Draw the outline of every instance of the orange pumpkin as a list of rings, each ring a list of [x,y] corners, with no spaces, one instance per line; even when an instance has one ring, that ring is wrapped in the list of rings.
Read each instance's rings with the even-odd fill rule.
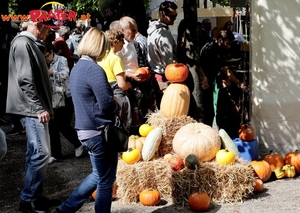
[[[271,172],[272,170],[273,172],[276,167],[283,167],[284,165],[284,161],[283,157],[279,154],[275,153],[274,154],[272,149],[269,154],[265,156],[263,160],[264,160],[269,163],[271,170]]]
[[[295,152],[290,152],[285,155],[284,159],[284,163],[287,164],[294,166],[295,168],[296,173],[300,174],[300,154],[297,149]]]
[[[253,184],[254,190],[254,192],[259,193],[257,192],[261,192],[264,188],[264,184],[262,180],[260,179],[255,179]]]
[[[187,66],[181,63],[178,63],[174,61],[174,62],[168,65],[167,66],[165,69],[165,76],[168,81],[172,83],[181,83],[185,81],[187,79],[189,71],[188,70]]]
[[[209,208],[211,200],[209,196],[205,193],[195,192],[196,193],[192,193],[189,197],[188,202],[189,207],[194,211],[205,211]]]
[[[116,198],[116,195],[118,186],[116,182],[114,182],[112,196],[112,198]],[[92,194],[91,196],[95,201],[96,199],[97,190],[95,190]]]
[[[139,75],[139,77],[143,80],[149,79],[151,75],[150,71],[149,71],[148,67],[141,67],[137,69],[134,73]]]
[[[139,199],[142,204],[146,206],[152,206],[156,205],[160,203],[161,199],[160,193],[157,190],[153,189],[146,189],[142,191],[139,195]]]
[[[259,161],[258,161],[255,160],[250,162],[250,165],[253,169],[256,176],[264,182],[266,182],[271,177],[272,171],[271,171],[269,163],[263,160]]]
[[[254,128],[249,124],[242,124],[240,127],[239,131],[238,132],[239,138],[244,141],[250,141],[254,139]]]
[[[160,105],[160,110],[161,114],[167,118],[171,118],[176,117],[185,116],[188,114],[190,102],[190,93],[189,89],[186,85],[178,83],[173,83],[168,86],[164,92]]]

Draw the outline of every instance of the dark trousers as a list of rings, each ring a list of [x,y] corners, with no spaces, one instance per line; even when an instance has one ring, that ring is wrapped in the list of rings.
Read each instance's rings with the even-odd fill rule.
[[[60,133],[72,144],[73,144],[75,149],[81,146],[81,143],[78,138],[76,130],[71,126],[71,122],[74,114],[74,108],[73,104],[72,99],[71,97],[67,98],[65,99],[66,105],[67,106],[56,109],[54,109],[54,119],[51,119],[49,123],[50,142],[51,146],[51,156],[55,157],[57,159],[61,159],[62,157],[61,141],[60,137]]]
[[[208,89],[202,89],[202,94],[204,117],[204,123],[207,125],[211,126],[213,125],[214,115],[215,117],[214,108],[214,84],[211,84]]]

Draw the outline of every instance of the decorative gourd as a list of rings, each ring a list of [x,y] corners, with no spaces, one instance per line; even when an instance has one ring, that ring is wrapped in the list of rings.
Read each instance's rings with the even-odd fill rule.
[[[169,162],[171,169],[175,171],[178,171],[184,168],[184,163],[182,158],[176,155],[174,155]]]
[[[154,128],[155,127],[148,124],[144,123],[146,124],[142,124],[139,128],[139,134],[143,137],[145,137],[149,134],[150,130],[151,132]]]
[[[277,179],[281,179],[285,177],[285,171],[282,170],[282,167],[277,167],[272,171],[274,172]]]
[[[249,124],[242,124],[240,127],[239,132],[238,130],[239,137],[241,140],[246,141],[250,141],[254,139],[254,128]]]
[[[295,167],[291,165],[287,164],[288,165],[283,166],[282,170],[285,172],[285,177],[291,178],[295,177],[296,174]]]
[[[221,144],[221,140],[219,136],[217,131],[211,127],[202,123],[190,123],[181,127],[176,133],[173,139],[173,149],[175,153],[179,156],[184,159],[186,155],[192,154],[196,155],[199,159],[200,162],[209,161],[215,158],[216,154],[220,149]]]
[[[133,164],[139,161],[141,157],[141,155],[138,149],[135,149],[129,148],[128,151],[122,153],[122,159],[128,164]]]
[[[222,149],[218,151],[216,155],[216,161],[220,164],[225,165],[229,165],[235,162],[235,156],[233,152],[223,149]]]
[[[296,173],[300,174],[300,154],[297,149],[295,152],[290,152],[285,155],[284,159],[284,163],[287,164],[294,166],[295,168]]]
[[[264,184],[262,180],[260,179],[255,179],[253,184],[254,190],[254,192],[258,193],[262,191],[264,187]]]
[[[219,131],[219,135],[221,139],[221,148],[224,149],[225,149],[232,152],[237,157],[239,156],[239,152],[236,146],[233,142],[229,135],[227,133],[224,129],[220,129]]]
[[[157,190],[153,189],[145,189],[147,190],[143,190],[139,195],[139,199],[142,204],[146,206],[154,206],[160,203],[161,199],[160,193]]]
[[[188,203],[189,207],[194,211],[198,212],[201,211],[205,211],[209,208],[211,200],[209,196],[206,193],[196,192],[194,193],[193,193],[189,196]]]
[[[270,166],[267,162],[263,160],[259,161],[258,161],[255,160],[250,162],[250,166],[252,167],[256,176],[264,182],[265,182],[270,178],[272,173],[270,167]]]
[[[140,153],[142,152],[143,144],[144,139],[145,141],[145,137],[141,137],[137,135],[131,135],[129,138],[128,144],[128,148],[137,149],[141,152]]]
[[[155,127],[147,136],[145,139],[142,151],[142,157],[144,161],[148,161],[151,160],[158,148],[162,139],[162,131],[163,133],[162,127]]]
[[[269,164],[272,172],[277,167],[283,167],[284,165],[284,160],[282,156],[276,153],[275,152],[274,154],[272,149],[269,154],[264,157],[263,160],[267,161]]]
[[[184,160],[184,163],[187,168],[193,170],[198,170],[200,166],[200,164],[199,160],[197,156],[193,154],[190,154],[186,156]]]
[[[190,102],[190,93],[189,89],[186,85],[178,83],[173,83],[168,86],[164,92],[161,102],[160,106],[160,110],[161,114],[167,118],[177,117],[181,116],[185,116],[188,114]]]
[[[172,83],[181,83],[185,81],[187,79],[189,71],[188,70],[187,66],[181,63],[177,63],[175,60],[174,62],[168,65],[167,66],[165,69],[165,76],[168,81]]]
[[[163,156],[165,157],[163,158],[164,160],[165,161],[169,163],[170,163],[170,162],[173,157],[174,156],[170,153],[167,154]]]

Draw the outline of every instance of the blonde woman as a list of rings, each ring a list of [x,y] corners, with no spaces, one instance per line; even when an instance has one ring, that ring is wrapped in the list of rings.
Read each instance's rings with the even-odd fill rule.
[[[130,130],[131,120],[131,108],[129,99],[127,96],[127,90],[132,88],[131,83],[126,81],[126,76],[122,61],[120,57],[115,54],[123,48],[124,42],[124,37],[123,33],[118,30],[110,29],[105,32],[111,44],[111,48],[110,51],[107,51],[107,54],[103,60],[97,63],[105,70],[109,82],[114,92],[115,99],[121,107],[120,116],[121,120],[125,128],[128,132]]]
[[[82,144],[86,147],[89,152],[92,168],[92,172],[83,180],[66,201],[59,206],[54,212],[62,212],[66,213],[78,211],[84,203],[97,188],[97,194],[94,207],[96,213],[106,213],[110,212],[112,199],[112,191],[114,182],[116,178],[116,172],[118,160],[118,153],[109,146],[109,142],[104,142],[103,133],[103,126],[114,121],[115,113],[119,113],[120,107],[114,99],[113,92],[108,81],[104,69],[97,64],[97,61],[101,61],[105,55],[107,50],[110,50],[110,42],[104,32],[94,27],[92,27],[86,32],[78,46],[78,53],[82,56],[72,70],[70,77],[70,87],[75,109],[75,128],[77,129],[78,137]]]

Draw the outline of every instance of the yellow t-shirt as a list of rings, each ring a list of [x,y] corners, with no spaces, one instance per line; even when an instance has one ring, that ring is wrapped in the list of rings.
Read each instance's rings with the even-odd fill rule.
[[[98,66],[99,65],[103,68],[106,73],[108,80],[109,83],[117,81],[116,80],[116,75],[120,74],[121,73],[125,73],[123,65],[121,58],[114,53],[113,50],[110,50],[108,54],[101,60],[103,61],[98,62]]]

